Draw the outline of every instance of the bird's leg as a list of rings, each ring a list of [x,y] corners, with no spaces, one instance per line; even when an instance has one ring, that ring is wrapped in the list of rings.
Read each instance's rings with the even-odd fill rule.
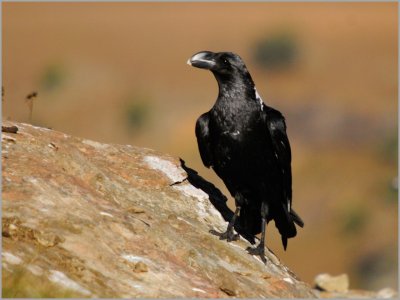
[[[265,234],[266,222],[265,218],[262,218],[262,231],[261,238],[260,242],[256,248],[248,247],[247,249],[248,253],[252,255],[256,255],[260,256],[261,260],[265,263],[266,263],[265,252]]]
[[[262,229],[261,238],[260,242],[256,248],[247,247],[247,251],[252,255],[258,255],[264,263],[266,263],[265,252],[265,238],[266,224],[266,220],[268,213],[268,206],[263,201],[261,209],[262,221]]]
[[[213,230],[210,230],[211,233],[215,235],[219,236],[219,239],[222,240],[226,239],[229,243],[231,241],[238,240],[239,238],[239,234],[235,234],[234,231],[234,227],[236,220],[239,215],[241,208],[244,203],[244,198],[241,194],[237,193],[235,195],[235,199],[236,209],[232,218],[231,219],[229,223],[226,231],[222,233],[217,232]]]
[[[229,243],[231,241],[238,240],[239,239],[239,235],[234,233],[234,225],[237,218],[239,214],[241,207],[239,206],[237,206],[234,214],[232,218],[229,223],[226,231],[220,235],[220,240],[226,239]]]

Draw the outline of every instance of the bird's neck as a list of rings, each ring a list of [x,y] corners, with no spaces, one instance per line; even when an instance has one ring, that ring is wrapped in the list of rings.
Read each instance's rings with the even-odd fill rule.
[[[216,78],[218,83],[219,89],[218,101],[231,101],[236,99],[246,101],[252,101],[255,97],[255,86],[253,81],[250,75],[248,74],[241,76],[229,76],[224,77],[224,75],[214,74]]]

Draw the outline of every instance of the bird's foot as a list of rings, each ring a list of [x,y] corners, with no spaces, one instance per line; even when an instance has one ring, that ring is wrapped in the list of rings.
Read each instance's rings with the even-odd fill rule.
[[[259,244],[256,248],[248,247],[247,248],[248,253],[252,255],[259,256],[261,260],[262,260],[264,264],[266,263],[265,250],[264,245]]]
[[[230,229],[228,228],[225,232],[221,233],[214,230],[210,230],[210,234],[211,233],[215,235],[220,237],[218,238],[221,240],[227,240],[227,242],[235,241],[239,239],[239,234],[235,234],[232,227],[232,229]]]
[[[239,239],[239,234],[235,234],[232,228],[230,231],[229,229],[225,232],[221,233],[220,237],[218,238],[221,240],[227,240],[227,242],[235,241]]]

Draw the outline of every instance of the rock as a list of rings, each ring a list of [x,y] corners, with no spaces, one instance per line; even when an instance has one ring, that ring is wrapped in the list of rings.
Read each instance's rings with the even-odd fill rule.
[[[18,231],[18,227],[14,224],[10,223],[12,224],[8,224],[8,226],[4,225],[2,227],[2,236],[7,237],[14,237],[16,236]]]
[[[271,275],[267,274],[262,274],[261,277],[262,278],[266,280],[269,280],[271,277]]]
[[[3,134],[2,135],[2,141],[5,142],[10,142],[15,143],[16,141],[17,140],[13,137]]]
[[[41,245],[45,247],[52,247],[63,241],[64,240],[55,234],[50,232],[34,231],[34,237],[40,245]]]
[[[127,208],[126,211],[130,213],[137,214],[145,213],[145,212],[142,208],[135,206],[131,206]]]
[[[16,126],[2,126],[2,132],[11,133],[15,133],[15,135],[18,131],[18,127]]]
[[[48,144],[48,147],[55,150],[56,152],[58,150],[58,146],[51,142],[51,143]]]
[[[18,265],[22,263],[22,259],[17,256],[14,255],[10,253],[6,252],[3,251],[2,254],[3,259],[5,263],[11,264],[14,265]]]
[[[219,287],[222,292],[229,296],[238,296],[239,294],[238,284],[237,281],[236,277],[230,276],[229,275],[227,276],[221,272],[220,274],[220,278],[219,278],[221,282]]]
[[[348,276],[347,274],[343,274],[336,276],[332,276],[326,273],[322,274],[320,274],[316,276],[315,281],[315,287],[323,291],[332,292],[347,292],[349,287],[349,281]]]
[[[134,272],[139,273],[144,272],[148,272],[148,267],[144,262],[140,261],[139,262],[135,264],[134,268]]]
[[[397,294],[398,293],[393,290],[388,288],[377,292],[373,291],[359,290],[351,290],[351,289],[346,292],[328,292],[319,290],[315,290],[316,295],[317,293],[318,298],[324,298],[347,299],[366,299],[387,298],[398,299]]]
[[[314,291],[319,298],[360,299],[383,298],[397,298],[397,292],[390,288],[386,288],[379,291],[378,292],[372,291],[349,289],[349,281],[348,276],[344,274],[337,276],[332,276],[328,274],[321,274],[315,277],[315,285],[316,289]]]
[[[397,297],[397,295],[396,291],[390,288],[386,288],[379,290],[377,293],[377,298],[382,298],[386,299],[389,298],[393,298]]]
[[[237,296],[237,292],[235,286],[229,285],[224,285],[220,286],[221,291],[222,291],[228,295],[229,296]]]
[[[251,246],[252,237],[228,243],[211,234],[211,229],[221,232],[226,226],[233,213],[226,205],[226,197],[212,185],[178,159],[152,150],[126,145],[109,145],[70,136],[63,133],[26,124],[6,121],[3,126],[17,126],[19,130],[11,139],[5,138],[3,145],[3,164],[2,169],[3,279],[3,296],[36,297],[52,297],[139,298],[210,298],[229,297],[264,298],[315,298],[317,294],[310,286],[300,280],[271,253],[266,249],[267,264],[263,264],[258,258],[248,254],[246,248]],[[58,294],[54,284],[63,290],[64,294]],[[47,286],[51,289],[51,293],[45,290]],[[65,294],[67,289],[73,294]]]

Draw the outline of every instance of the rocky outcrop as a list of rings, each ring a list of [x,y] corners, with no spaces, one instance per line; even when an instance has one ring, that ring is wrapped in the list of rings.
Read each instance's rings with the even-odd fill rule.
[[[319,274],[315,279],[315,286],[319,289],[324,291],[331,292],[345,293],[348,291],[349,287],[349,279],[347,274],[343,274],[336,276],[332,276],[326,273],[322,274]]]
[[[211,184],[205,181],[193,170],[184,165],[182,161],[149,149],[138,148],[128,145],[109,145],[69,136],[60,132],[18,123],[4,122],[7,127],[14,125],[18,128],[18,133],[8,132],[2,134],[3,189],[2,193],[3,199],[3,287],[7,289],[8,296],[31,296],[35,294],[35,285],[29,285],[31,291],[17,291],[24,288],[6,279],[15,276],[37,277],[42,281],[71,292],[74,296],[101,297],[299,297],[305,298],[315,297],[313,290],[293,274],[272,253],[267,252],[268,261],[265,265],[259,258],[248,254],[246,248],[252,245],[245,239],[230,243],[221,240],[209,230],[223,231],[227,224],[224,218],[229,218],[232,213],[226,205],[226,198]]]
[[[267,264],[247,253],[246,248],[250,246],[252,241],[250,237],[229,243],[222,241],[209,231],[223,231],[233,213],[226,205],[226,198],[221,192],[178,159],[151,150],[125,145],[109,145],[70,136],[60,132],[19,123],[5,122],[6,127],[16,126],[17,130],[2,133],[3,214],[2,223],[3,247],[2,253],[3,281],[3,297],[184,297],[241,297],[256,298],[260,297],[309,298],[324,296],[299,279],[272,253],[267,251]]]

